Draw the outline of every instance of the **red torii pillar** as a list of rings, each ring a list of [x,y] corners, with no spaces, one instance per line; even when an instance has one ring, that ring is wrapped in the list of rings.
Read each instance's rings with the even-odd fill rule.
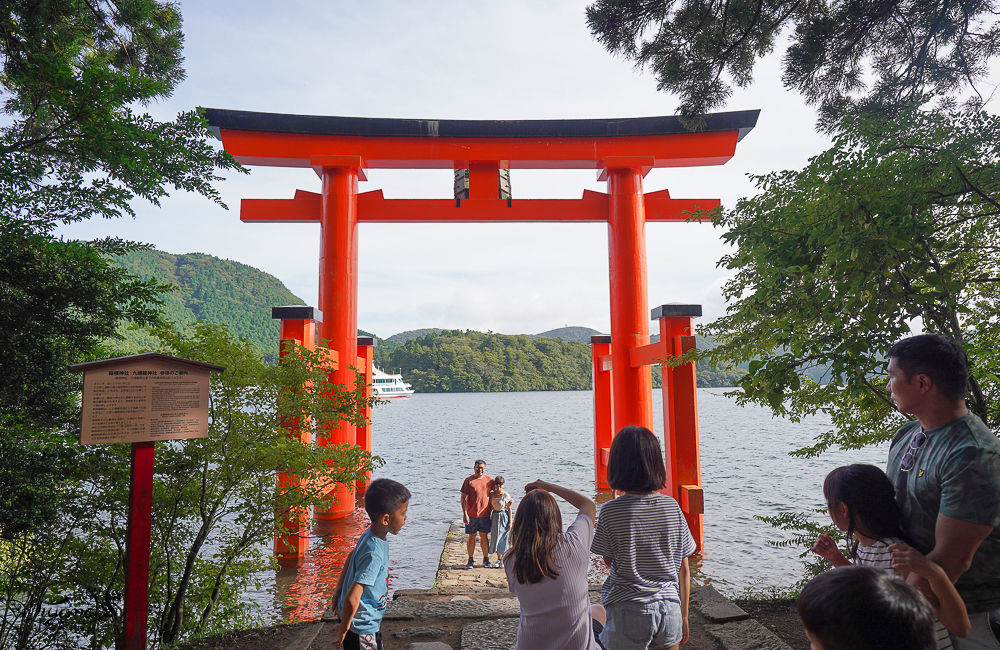
[[[361,158],[348,156],[315,156],[309,162],[321,173],[322,189],[320,220],[319,309],[328,317],[319,326],[319,340],[329,342],[331,348],[335,348],[343,361],[330,375],[331,382],[350,387],[355,385],[355,366],[349,361],[357,359],[358,232],[357,201],[358,179],[363,177]],[[316,517],[323,518],[343,516],[354,511],[354,485],[339,484],[331,493],[337,501],[330,509],[316,511]],[[319,445],[357,444],[357,431],[353,424],[342,421],[325,430],[318,440]]]
[[[288,346],[295,345],[304,347],[308,350],[316,350],[316,324],[322,321],[322,312],[312,307],[295,305],[272,308],[272,319],[279,320],[280,327],[279,340],[280,349],[279,358],[283,359],[289,352]],[[309,546],[309,529],[311,518],[308,509],[303,508],[282,516],[278,523],[278,528],[274,540],[274,555],[281,560],[300,563]],[[303,444],[312,445],[313,439],[310,423],[291,422],[285,425],[289,437],[297,439]],[[287,472],[278,472],[276,479],[279,487],[297,482],[299,478]]]
[[[613,391],[607,388],[609,371],[618,365],[626,365],[631,368],[645,368],[656,362],[661,365],[666,483],[662,492],[675,498],[681,507],[698,548],[703,549],[704,537],[703,523],[704,503],[701,481],[695,364],[687,363],[673,368],[663,362],[695,348],[696,339],[693,333],[693,318],[702,315],[701,305],[667,304],[652,309],[651,319],[659,321],[660,338],[658,342],[630,348],[624,358],[607,354],[609,337],[592,336],[592,353],[594,364],[595,447],[598,451],[595,461],[595,482],[599,489],[609,489],[606,478],[608,451],[614,435],[621,427],[611,428],[606,414],[611,410]]]
[[[365,385],[365,397],[371,397],[373,376],[373,353],[377,342],[374,337],[357,337],[358,353],[358,369],[362,374]],[[356,429],[356,444],[368,452],[372,452],[372,445],[371,408],[367,404],[360,409],[365,417],[366,424]],[[356,482],[356,489],[360,493],[366,489],[371,477],[371,469],[367,468],[364,473],[367,478]]]
[[[701,480],[696,371],[694,362],[673,367],[661,362],[662,377],[664,433],[667,474],[667,493],[678,501],[699,549],[703,549],[704,537],[703,515],[704,503]],[[692,318],[702,316],[701,305],[668,304],[659,306],[652,311],[652,319],[659,321],[660,339],[659,359],[678,357],[696,347]]]
[[[651,156],[647,158],[630,158],[610,157],[605,160],[606,169],[599,175],[599,180],[607,180],[609,199],[609,254],[611,317],[611,359],[628,359],[631,350],[649,343],[645,231],[645,206],[642,188],[642,178],[653,166],[654,160]],[[653,429],[651,369],[647,366],[634,367],[625,363],[612,363],[613,393],[620,397],[613,404],[614,432],[630,424]]]
[[[607,480],[607,469],[610,447],[615,433],[613,417],[613,393],[611,373],[612,366],[611,349],[611,337],[604,335],[591,336],[593,364],[593,384],[595,448],[595,484],[599,490],[610,490]]]

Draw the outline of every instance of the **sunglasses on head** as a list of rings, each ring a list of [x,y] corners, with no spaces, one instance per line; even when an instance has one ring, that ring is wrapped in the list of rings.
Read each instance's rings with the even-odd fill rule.
[[[925,443],[927,436],[922,429],[911,437],[909,447],[901,460],[900,467],[900,471],[911,471],[915,465],[915,455],[917,451]]]

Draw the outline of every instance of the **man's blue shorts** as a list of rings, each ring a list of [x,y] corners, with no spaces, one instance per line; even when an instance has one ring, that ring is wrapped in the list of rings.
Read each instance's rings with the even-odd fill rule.
[[[465,525],[465,532],[470,535],[478,532],[489,534],[491,531],[491,518],[487,516],[488,517],[478,517],[470,518],[469,523]]]

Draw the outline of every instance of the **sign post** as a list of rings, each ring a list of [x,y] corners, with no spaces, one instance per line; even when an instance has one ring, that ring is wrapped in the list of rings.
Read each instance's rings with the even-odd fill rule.
[[[225,367],[154,353],[147,353],[72,365],[69,370],[84,373],[80,444],[131,443],[131,462],[126,551],[124,623],[123,636],[125,650],[145,650],[147,629],[150,541],[155,441],[208,437],[209,376],[211,372],[222,372]]]

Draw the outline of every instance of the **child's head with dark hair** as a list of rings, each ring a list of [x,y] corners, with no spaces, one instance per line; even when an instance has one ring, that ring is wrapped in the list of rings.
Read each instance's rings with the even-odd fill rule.
[[[536,584],[546,577],[554,579],[559,575],[554,556],[555,547],[562,532],[562,523],[560,511],[553,496],[545,490],[534,489],[526,493],[520,503],[511,530],[511,547],[504,562],[513,562],[513,572],[517,581],[522,584]]]
[[[837,526],[846,532],[850,545],[850,557],[856,558],[858,540],[852,535],[856,532],[863,536],[877,540],[893,537],[905,539],[902,527],[902,516],[895,498],[895,488],[882,469],[873,465],[853,464],[836,468],[828,474],[824,482],[823,489],[831,518]]]
[[[905,373],[907,380],[918,374],[927,375],[938,388],[942,395],[955,400],[965,398],[968,379],[968,359],[965,350],[952,339],[934,334],[925,334],[909,337],[898,342],[889,349],[888,356]]]
[[[813,650],[936,650],[935,632],[935,617],[930,605],[915,589],[899,579],[883,571],[861,566],[848,566],[828,571],[816,577],[804,587],[798,601],[798,612],[812,644]]]
[[[666,477],[664,456],[658,439],[650,430],[643,427],[631,425],[623,428],[616,435],[610,449],[607,470],[607,483],[612,489],[624,492],[648,493],[662,489],[666,481]]]
[[[382,515],[392,515],[411,499],[411,492],[399,482],[385,478],[381,478],[372,481],[366,490],[364,496],[364,504],[365,510],[371,520],[375,522],[381,519]]]
[[[505,484],[505,480],[503,476],[501,475],[497,475],[493,480],[495,486],[500,487],[501,487]]]

